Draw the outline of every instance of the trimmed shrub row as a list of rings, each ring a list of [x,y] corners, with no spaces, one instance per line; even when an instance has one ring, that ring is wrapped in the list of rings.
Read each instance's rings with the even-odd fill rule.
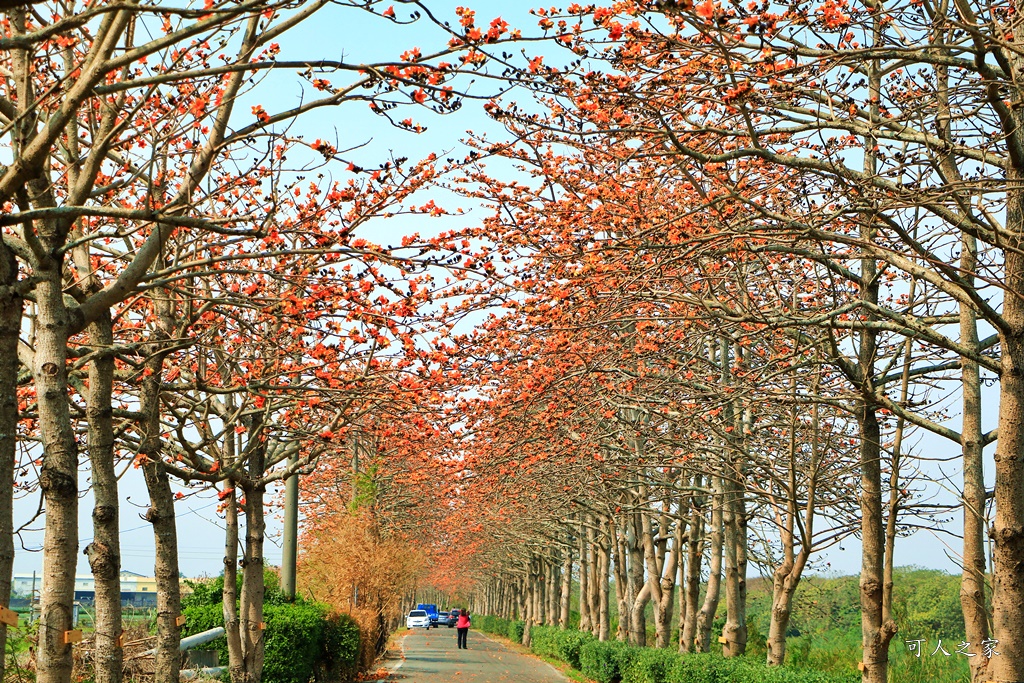
[[[533,626],[531,630],[531,648],[536,654],[564,661],[598,683],[859,683],[860,675],[853,672],[847,675],[828,674],[807,669],[768,666],[762,662],[741,657],[728,659],[716,654],[705,653],[684,655],[672,650],[631,646],[618,641],[601,642],[589,633],[571,629],[564,630],[551,626]],[[486,616],[478,618],[480,630],[505,636],[520,643],[525,622]]]
[[[575,669],[582,670],[581,655],[582,649],[585,644],[596,640],[591,634],[571,629],[564,630],[551,626],[536,626],[531,629],[531,649],[539,655],[552,657],[567,663]]]
[[[515,642],[522,642],[523,635],[525,630],[525,622],[517,620],[510,620],[490,615],[472,616],[473,626],[484,632],[506,637]]]
[[[263,680],[275,683],[308,683],[315,676],[317,680],[348,681],[355,675],[359,656],[359,630],[354,621],[346,615],[332,615],[324,605],[296,603],[292,604],[268,604],[264,606],[265,633],[265,661],[263,671]],[[187,620],[182,636],[190,635],[224,625],[222,604],[194,605],[182,610]],[[227,641],[223,636],[202,648],[218,650],[220,665],[228,666]]]
[[[705,653],[684,655],[672,650],[630,646],[617,641],[599,642],[591,636],[580,647],[580,669],[583,674],[601,683],[859,683],[861,676],[855,673],[844,675],[828,674],[812,670],[786,667],[769,667],[765,663],[744,658],[724,658],[718,654]]]

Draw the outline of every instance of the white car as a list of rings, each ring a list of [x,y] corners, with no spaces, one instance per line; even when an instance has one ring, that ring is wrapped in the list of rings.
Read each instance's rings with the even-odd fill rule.
[[[430,619],[426,611],[422,610],[411,610],[406,618],[406,624],[407,628],[422,627],[428,629],[431,627]]]

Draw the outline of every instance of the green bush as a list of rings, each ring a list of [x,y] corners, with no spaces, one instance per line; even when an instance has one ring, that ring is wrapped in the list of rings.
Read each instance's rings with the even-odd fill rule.
[[[526,628],[526,622],[519,620],[507,621],[507,628],[505,634],[511,641],[518,643],[522,642],[524,633]]]
[[[697,654],[677,655],[676,660],[667,671],[664,683],[854,683],[860,680],[859,674],[833,674],[805,669],[786,667],[770,667],[763,663],[743,658],[724,658],[716,654],[703,653]],[[629,682],[653,680],[639,678]]]
[[[716,653],[689,654],[683,655],[674,650],[631,646],[618,641],[599,642],[591,634],[548,626],[536,626],[531,629],[531,649],[538,655],[556,658],[567,663],[598,683],[858,683],[860,676],[855,672],[832,673],[791,667],[769,667],[758,658],[743,657],[727,659]],[[509,622],[510,627],[514,624],[523,622]]]
[[[472,622],[473,626],[483,632],[508,637],[509,620],[499,617],[490,615],[473,616]]]
[[[620,672],[623,683],[666,683],[669,673],[682,656],[675,651],[666,649],[648,648],[627,648],[620,657]]]
[[[581,648],[587,642],[595,640],[591,634],[569,629],[563,629],[552,626],[536,626],[531,628],[531,649],[538,655],[554,658],[567,663],[578,671],[581,667],[580,656]]]
[[[557,653],[557,658],[567,663],[575,669],[581,669],[581,663],[580,658],[582,648],[586,643],[596,641],[593,635],[589,633],[571,629],[558,631],[555,641]]]
[[[358,664],[360,660],[360,632],[357,624],[350,616],[343,614],[329,614],[324,620],[324,634],[316,667],[317,680],[326,681],[343,681],[352,680],[358,671]]]
[[[215,628],[224,626],[222,606],[219,602],[215,604],[194,604],[184,608],[181,613],[187,618],[181,634],[182,638]],[[220,664],[226,666],[228,662],[227,638],[222,637],[198,647],[198,649],[217,650]]]
[[[532,651],[539,655],[560,659],[556,643],[556,638],[559,631],[556,627],[550,626],[533,626],[530,631],[531,644],[530,645]]]
[[[602,641],[592,640],[581,647],[580,655],[581,671],[584,675],[600,683],[617,683],[621,681],[620,668],[620,654],[630,646],[618,641]]]
[[[314,605],[265,605],[264,616],[267,626],[265,633],[265,660],[263,672],[264,680],[280,683],[309,683],[323,650],[327,614],[325,609]]]
[[[297,603],[266,604],[264,608],[265,632],[265,655],[263,679],[277,683],[308,683],[316,671],[330,680],[350,680],[356,673],[359,654],[359,631],[354,621],[346,615],[331,616],[325,605]],[[225,625],[221,604],[198,604],[194,603],[182,610],[186,618],[183,637]],[[203,647],[218,650],[220,665],[228,666],[227,639],[222,637]]]
[[[667,673],[667,683],[744,683],[741,680],[733,677],[735,668],[741,663],[738,658],[726,659],[717,654],[703,653],[696,653],[680,656],[678,660]]]

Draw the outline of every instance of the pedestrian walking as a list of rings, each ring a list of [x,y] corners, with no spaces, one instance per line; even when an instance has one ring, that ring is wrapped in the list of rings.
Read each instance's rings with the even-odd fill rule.
[[[456,623],[457,635],[457,643],[459,649],[468,649],[467,644],[467,634],[471,624],[471,622],[468,610],[461,610]]]

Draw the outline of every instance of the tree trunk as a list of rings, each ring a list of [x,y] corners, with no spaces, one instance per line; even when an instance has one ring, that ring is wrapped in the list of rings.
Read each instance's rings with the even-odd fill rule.
[[[239,528],[238,505],[234,480],[224,482],[225,528],[224,581],[222,593],[222,609],[224,618],[229,660],[229,673],[233,683],[244,680],[244,666],[238,602],[238,560]],[[235,435],[229,431],[227,438],[227,462],[234,462],[234,447]],[[415,605],[417,600],[413,599],[410,604]]]
[[[857,382],[865,392],[856,411],[860,439],[862,566],[860,585],[863,659],[862,664],[862,683],[887,683],[889,642],[896,632],[895,623],[885,619],[885,557],[884,522],[882,512],[880,428],[877,417],[877,409],[871,397],[877,351],[877,330],[867,327],[859,331]],[[879,288],[876,262],[873,255],[867,255],[861,259],[859,297],[870,306],[877,305]],[[881,68],[877,59],[868,62],[866,67],[871,114],[876,121],[880,112]],[[877,171],[877,157],[878,141],[871,133],[864,136],[864,172],[873,176]],[[861,218],[862,236],[866,242],[873,242],[876,234],[873,216],[868,213]],[[877,47],[882,41],[881,20],[877,15],[872,18],[872,45]],[[870,323],[876,316],[869,312],[864,316]]]
[[[874,407],[864,402],[860,408],[858,416],[861,438],[861,462],[862,568],[860,580],[860,593],[864,665],[862,677],[864,683],[886,683],[889,642],[896,632],[896,626],[892,621],[884,619],[885,588],[884,584],[885,546],[882,512],[880,431]]]
[[[580,617],[579,630],[583,632],[589,632],[593,630],[590,611],[590,590],[589,577],[590,548],[588,540],[593,534],[589,526],[587,517],[581,516],[581,523],[579,531],[579,609]]]
[[[728,456],[727,475],[724,480],[725,498],[723,506],[725,541],[725,584],[727,615],[723,630],[723,656],[730,657],[742,655],[745,651],[747,638],[746,617],[746,561],[747,529],[744,496],[745,487],[741,479],[741,466],[738,455]]]
[[[533,612],[533,620],[536,625],[544,625],[545,621],[545,597],[546,579],[544,570],[545,568],[545,562],[541,556],[536,556],[536,568],[534,578],[534,590],[533,595],[534,603],[532,608]]]
[[[144,365],[149,374],[143,380],[140,407],[143,418],[143,432],[138,452],[151,503],[144,517],[152,524],[155,541],[155,575],[157,587],[157,638],[154,683],[178,683],[181,658],[179,649],[181,629],[177,622],[181,612],[179,566],[173,493],[163,461],[160,415],[160,390],[165,352],[154,349]],[[169,337],[162,331],[155,331],[154,337],[159,343]]]
[[[676,574],[679,540],[682,533],[682,523],[678,521],[672,530],[672,520],[667,513],[669,501],[664,501],[662,512],[659,518],[658,540],[655,541],[651,518],[648,514],[641,513],[642,527],[642,545],[647,577],[647,592],[653,605],[656,647],[665,648],[669,643]],[[673,536],[668,535],[671,528]]]
[[[678,558],[677,548],[673,547],[669,552],[665,560],[664,575],[660,578],[661,590],[661,595],[655,602],[654,620],[655,624],[655,646],[659,648],[668,648],[671,640],[671,624],[674,610],[675,592]],[[656,577],[655,581],[660,581]]]
[[[811,409],[810,461],[807,471],[803,524],[798,527],[798,504],[799,488],[797,479],[799,446],[798,441],[799,420],[797,379],[794,374],[792,385],[793,406],[790,425],[788,482],[785,490],[786,500],[786,511],[780,527],[780,538],[783,548],[783,563],[773,572],[773,586],[772,605],[767,643],[767,664],[773,666],[781,666],[785,663],[786,635],[791,617],[792,601],[810,555],[814,530],[814,519],[820,450],[820,435],[819,404],[814,402]],[[798,529],[800,534],[800,553],[795,552]],[[817,379],[811,386],[811,395],[817,395]]]
[[[560,599],[558,624],[561,629],[568,629],[570,624],[571,604],[572,571],[573,563],[572,546],[570,537],[565,548],[561,573]]]
[[[559,583],[557,570],[558,564],[558,557],[557,552],[553,550],[545,560],[544,564],[545,568],[544,574],[545,586],[545,625],[555,625],[558,619],[557,614],[557,609],[560,599],[558,595],[557,588]]]
[[[14,470],[17,460],[17,428],[19,417],[17,390],[19,364],[17,351],[23,311],[23,300],[17,289],[18,281],[18,266],[13,254],[0,236],[0,604],[8,605],[10,600],[14,554],[14,542],[13,501],[15,477]],[[4,680],[4,673],[7,633],[7,624],[0,624],[0,681]]]
[[[599,540],[598,546],[597,593],[598,600],[597,605],[598,630],[597,634],[599,641],[607,641],[610,637],[609,593],[610,565],[609,537],[606,532]]]
[[[531,602],[529,592],[530,587],[529,574],[525,578],[521,578],[518,583],[518,589],[517,593],[518,599],[518,617],[525,622],[528,622],[529,606]]]
[[[538,593],[537,561],[532,554],[529,561],[527,579],[526,608],[524,617],[525,625],[521,643],[528,647],[531,643],[531,629],[537,620],[537,614],[539,602]]]
[[[602,553],[606,554],[603,559],[607,560],[608,547],[606,537],[607,529],[605,524],[604,530],[598,530],[592,526],[588,526],[587,532],[590,549],[589,566],[590,595],[588,596],[589,600],[592,630],[593,635],[600,638],[602,624],[601,619],[601,604],[607,604],[608,598],[608,586],[610,566],[606,562],[602,571]],[[604,523],[600,516],[591,519],[594,526]]]
[[[786,646],[786,634],[791,617],[792,602],[809,555],[809,548],[803,548],[794,561],[786,563],[775,571],[773,578],[773,591],[768,640],[767,664],[775,666],[784,665]]]
[[[101,352],[113,345],[113,327],[109,310],[104,310],[97,321],[88,326],[91,353],[98,353],[90,363],[87,398],[88,445],[94,497],[93,522],[93,540],[85,549],[94,579],[95,593],[95,638],[94,661],[96,683],[119,683],[122,679],[123,651],[119,641],[122,629],[120,566],[118,483],[115,468],[112,400],[114,372],[113,354]]]
[[[265,530],[264,507],[264,489],[260,484],[245,492],[246,529],[242,587],[240,631],[243,652],[244,676],[238,683],[260,683],[264,660],[264,648],[263,605],[265,591],[264,576],[264,548]],[[255,477],[262,473],[264,458],[257,453],[250,456],[250,471]],[[256,450],[261,451],[262,447],[257,445]]]
[[[960,593],[960,600],[965,622],[965,638],[967,642],[980,643],[989,639],[989,623],[990,615],[986,599],[985,516],[986,492],[984,478],[981,381],[978,363],[962,356],[961,360],[963,401],[961,442],[964,460],[963,509],[963,570]],[[960,304],[960,343],[977,349],[979,344],[976,313],[971,307]],[[962,234],[961,275],[972,286],[977,265],[977,244],[973,237],[966,233]],[[984,656],[969,657],[972,683],[981,683],[989,679],[990,660]]]
[[[993,543],[993,639],[999,642],[994,649],[1001,654],[991,657],[991,678],[997,681],[1024,681],[1024,573],[1021,569],[1024,565],[1024,301],[1021,294],[1024,290],[1024,193],[1020,188],[1024,180],[1024,159],[1007,172],[1007,183],[1013,189],[1008,192],[1006,229],[1013,231],[1013,242],[1004,247],[1006,280],[1003,308],[1006,329],[1000,331],[1001,354],[1000,395],[997,450],[995,456],[995,517],[991,532]],[[1024,116],[1018,108],[1013,114],[1018,132],[1024,126]],[[1015,25],[1015,41],[1024,39],[1024,27]]]
[[[74,583],[78,549],[78,450],[69,412],[67,370],[68,313],[63,301],[62,266],[58,256],[38,268],[34,274],[42,280],[36,284],[37,311],[36,344],[33,372],[38,401],[39,427],[43,448],[43,463],[39,478],[46,511],[44,538],[40,625],[37,655],[37,683],[69,683],[72,672],[72,646],[65,642],[65,632],[72,629],[72,613],[74,598]],[[60,246],[60,240],[47,240],[47,246],[54,251]]]
[[[615,587],[619,618],[616,639],[625,643],[628,639],[631,619],[630,614],[631,603],[628,598],[628,579],[626,542],[624,536],[623,525],[615,523],[614,518],[610,518],[610,526],[612,530],[611,545],[614,551],[613,563],[615,574]]]
[[[703,556],[704,536],[704,496],[694,493],[692,499],[687,538],[687,555],[684,584],[679,597],[685,602],[681,607],[681,621],[679,650],[687,654],[695,650],[696,626],[700,593],[701,564]],[[697,473],[694,477],[694,488],[699,489],[703,484],[703,474]]]
[[[710,532],[710,558],[708,583],[704,601],[698,613],[696,624],[695,649],[699,652],[710,652],[710,641],[712,627],[719,603],[722,574],[723,546],[723,491],[722,477],[714,475]]]
[[[628,613],[628,643],[641,646],[646,646],[646,621],[645,608],[651,597],[650,587],[645,578],[643,545],[642,513],[635,512],[628,515],[623,524],[625,531],[627,579],[627,600]]]

